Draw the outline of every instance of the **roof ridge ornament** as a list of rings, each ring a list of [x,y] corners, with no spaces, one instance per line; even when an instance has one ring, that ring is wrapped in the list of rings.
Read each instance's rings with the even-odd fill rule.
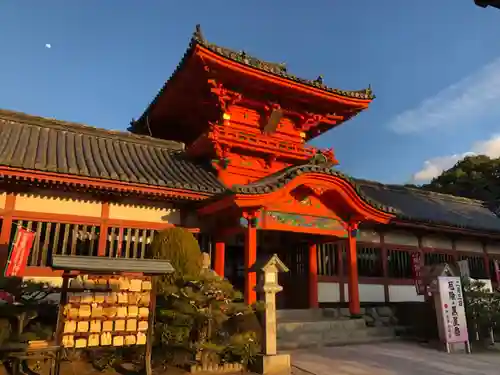
[[[193,39],[203,44],[206,44],[207,41],[206,40],[203,35],[203,34],[200,23],[199,25],[198,23],[195,28],[195,30],[193,34]]]

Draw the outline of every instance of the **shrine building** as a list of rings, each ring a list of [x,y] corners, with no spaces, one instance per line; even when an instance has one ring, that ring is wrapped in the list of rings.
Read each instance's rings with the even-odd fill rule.
[[[425,265],[468,259],[471,276],[478,279],[490,279],[496,284],[495,259],[500,259],[500,222],[495,210],[485,202],[352,178],[335,170],[338,162],[332,149],[319,149],[309,145],[308,141],[339,126],[369,107],[374,97],[370,88],[352,91],[326,87],[320,76],[312,81],[294,76],[285,65],[267,62],[208,42],[198,27],[177,68],[139,118],[131,123],[128,132],[113,131],[0,109],[0,253],[4,265],[19,225],[36,232],[35,241],[28,262],[27,277],[57,278],[59,274],[48,266],[52,254],[98,255],[105,257],[143,257],[156,231],[173,226],[186,227],[196,235],[203,251],[210,253],[214,270],[244,291],[247,303],[255,302],[256,274],[250,270],[258,258],[276,253],[291,271],[279,277],[284,289],[278,296],[278,307],[284,309],[304,309],[346,304],[354,315],[359,314],[361,304],[386,304],[424,300],[415,290],[411,262],[412,253],[419,252]]]

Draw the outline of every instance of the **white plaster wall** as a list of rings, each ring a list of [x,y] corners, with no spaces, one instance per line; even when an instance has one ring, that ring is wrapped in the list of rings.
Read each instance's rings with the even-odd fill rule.
[[[367,229],[360,229],[358,233],[357,240],[361,242],[368,242],[379,243],[380,241],[380,234],[377,232],[373,230]]]
[[[384,234],[384,242],[388,244],[402,245],[411,246],[418,246],[418,239],[413,233],[405,231],[395,231],[393,232],[388,232]]]
[[[109,209],[109,218],[112,219],[141,221],[155,223],[167,223],[176,225],[180,225],[180,211],[174,208],[170,205],[166,205],[165,207],[155,207],[142,205],[124,204],[110,204]]]
[[[340,290],[339,283],[318,282],[318,302],[322,303],[326,303],[328,302],[333,303],[340,302]]]
[[[359,296],[361,302],[385,302],[384,286],[379,284],[359,284]],[[349,300],[348,295],[348,285],[344,283],[346,300],[347,301]]]
[[[481,242],[472,240],[457,240],[455,246],[456,246],[456,250],[460,251],[464,251],[478,253],[483,253],[483,245]]]
[[[422,246],[426,248],[445,249],[452,249],[453,247],[452,241],[451,239],[444,236],[435,235],[432,235],[428,236],[424,236],[422,239]]]
[[[500,243],[496,242],[492,242],[494,243],[489,243],[486,245],[486,249],[487,253],[492,254],[500,254]]]
[[[390,302],[424,302],[424,296],[417,295],[416,289],[414,285],[389,285],[388,289],[389,293],[389,298]]]
[[[373,284],[360,284],[359,287],[360,302],[385,302],[384,289],[383,285]],[[329,302],[331,303],[340,302],[340,288],[338,283],[318,282],[318,302],[323,303]],[[349,301],[348,292],[348,285],[344,283],[344,290],[345,302]]]

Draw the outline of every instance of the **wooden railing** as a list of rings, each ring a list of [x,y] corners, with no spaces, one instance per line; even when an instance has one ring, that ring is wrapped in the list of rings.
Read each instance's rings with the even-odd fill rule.
[[[94,225],[85,225],[65,223],[58,223],[41,221],[21,220],[17,220],[12,224],[16,226],[16,230],[12,230],[10,243],[13,243],[17,233],[17,228],[22,227],[35,232],[36,236],[32,247],[28,261],[28,266],[39,267],[46,267],[49,263],[49,258],[52,254],[65,255],[97,255],[97,250],[99,234],[99,227]]]
[[[139,227],[135,224],[134,228],[112,226],[107,228],[106,241],[102,244],[103,248],[99,250],[100,239],[102,235],[99,225],[27,220],[14,220],[12,229],[10,233],[10,244],[14,243],[19,228],[24,228],[33,231],[36,235],[28,260],[27,276],[50,276],[54,274],[50,268],[50,258],[53,254],[62,255],[103,256],[111,258],[144,258],[158,230],[150,228],[150,224],[144,223]],[[212,237],[203,233],[193,233],[199,242],[201,250],[212,254]],[[0,218],[0,227],[1,229],[2,218]]]
[[[417,247],[386,245],[386,258],[381,244],[357,243],[357,256],[358,274],[360,278],[376,279],[382,282],[383,278],[389,279],[389,283],[401,283],[406,284],[413,279],[411,260],[411,252],[418,251]],[[479,279],[487,279],[494,274],[493,256],[489,256],[489,269],[487,268],[486,254],[476,253],[464,253],[448,250],[422,249],[424,265],[433,265],[443,263],[452,263],[456,260],[468,260],[471,277]],[[323,277],[323,280],[330,280],[335,281],[339,278],[347,276],[345,245],[340,242],[321,244],[317,246],[318,256],[318,275]]]

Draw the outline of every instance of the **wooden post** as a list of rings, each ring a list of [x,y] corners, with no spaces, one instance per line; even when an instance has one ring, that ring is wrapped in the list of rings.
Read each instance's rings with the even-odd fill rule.
[[[356,239],[357,229],[357,225],[350,224],[348,230],[347,253],[348,282],[349,300],[349,308],[351,316],[356,316],[360,315],[359,281],[358,275],[357,256]]]
[[[101,208],[101,217],[99,237],[98,246],[98,256],[106,256],[107,244],[108,236],[108,232],[109,224],[108,226],[109,213],[110,207],[109,202],[103,202]]]
[[[257,280],[256,274],[252,269],[252,267],[256,261],[257,257],[257,230],[255,224],[256,217],[254,214],[244,213],[243,217],[247,220],[247,227],[245,231],[245,286],[244,288],[245,302],[250,305],[256,302],[256,293],[255,289]]]
[[[225,244],[224,242],[220,240],[216,242],[215,247],[215,256],[214,269],[215,273],[221,277],[224,277],[225,267]]]
[[[5,270],[7,265],[9,255],[10,247],[10,243],[11,233],[13,225],[13,219],[12,215],[15,207],[15,197],[14,193],[8,193],[6,196],[5,206],[3,216],[3,220],[0,231],[0,266],[2,270]]]
[[[309,308],[314,309],[319,307],[318,298],[318,280],[317,257],[317,244],[310,244],[309,247]]]

